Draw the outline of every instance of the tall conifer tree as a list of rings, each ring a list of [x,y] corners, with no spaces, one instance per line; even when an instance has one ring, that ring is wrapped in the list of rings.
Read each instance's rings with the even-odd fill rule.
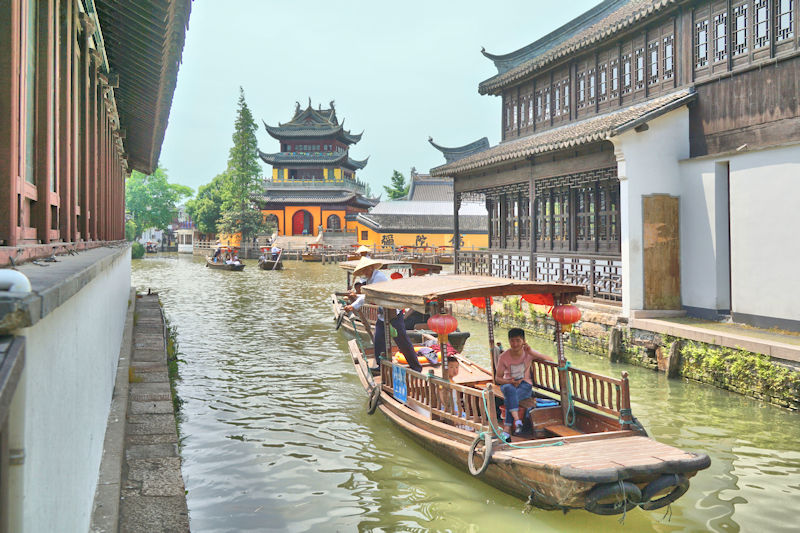
[[[263,226],[263,218],[261,213],[253,203],[252,196],[261,192],[261,167],[258,161],[256,131],[258,127],[246,102],[243,90],[241,86],[234,132],[232,137],[233,145],[230,150],[223,193],[219,231],[230,234],[241,233],[242,242],[247,242],[248,236],[257,233]]]

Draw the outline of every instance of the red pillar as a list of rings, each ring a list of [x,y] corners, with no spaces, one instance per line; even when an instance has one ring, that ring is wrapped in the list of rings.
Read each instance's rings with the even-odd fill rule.
[[[4,213],[0,218],[0,239],[6,246],[13,246],[17,244],[18,195],[20,118],[19,113],[19,73],[20,51],[19,46],[20,6],[18,2],[5,2],[0,5],[0,213]]]

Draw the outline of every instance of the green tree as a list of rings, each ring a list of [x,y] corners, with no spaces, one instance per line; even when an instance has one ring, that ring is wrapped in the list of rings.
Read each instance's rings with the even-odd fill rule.
[[[126,208],[131,215],[136,226],[135,237],[140,236],[145,229],[152,228],[163,230],[171,223],[177,211],[176,206],[182,199],[192,196],[193,190],[187,186],[168,183],[166,169],[158,167],[152,175],[146,175],[135,170],[126,181]]]
[[[217,233],[217,226],[220,221],[221,215],[221,207],[223,202],[225,183],[227,177],[226,173],[221,173],[213,178],[211,182],[205,185],[200,186],[196,197],[186,202],[186,211],[194,223],[196,228],[202,233]]]
[[[387,193],[390,200],[398,200],[407,196],[411,185],[406,185],[404,175],[396,170],[394,170],[390,179],[391,181],[391,187],[384,186],[384,189]]]
[[[249,235],[258,232],[263,226],[263,217],[252,201],[252,197],[261,191],[261,167],[258,161],[257,142],[256,135],[257,125],[246,103],[243,89],[240,87],[237,115],[232,139],[233,145],[230,150],[227,168],[223,182],[223,199],[221,207],[221,215],[218,231],[226,233],[241,233],[242,242],[247,242]]]

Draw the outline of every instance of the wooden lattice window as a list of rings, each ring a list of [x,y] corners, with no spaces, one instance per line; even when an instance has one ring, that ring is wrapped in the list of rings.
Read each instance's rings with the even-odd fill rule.
[[[622,57],[622,94],[629,94],[632,90],[631,55],[629,54],[624,54]]]
[[[610,63],[610,98],[618,98],[619,94],[619,62],[617,59],[613,59]]]
[[[594,68],[593,68],[588,71],[587,80],[588,105],[594,105],[596,98],[596,72]]]
[[[649,66],[648,82],[650,86],[659,82],[659,40],[648,42]]]
[[[586,72],[582,72],[578,74],[577,81],[577,106],[580,110],[586,106]]]
[[[598,68],[598,93],[597,98],[600,103],[606,101],[607,97],[607,88],[608,90],[607,78],[608,64],[603,62]]]
[[[619,251],[620,241],[620,228],[619,185],[618,181],[612,180],[598,181],[597,208],[597,251],[602,252],[615,252]]]
[[[561,114],[561,105],[562,101],[561,96],[561,89],[560,84],[556,84],[554,88],[554,97],[553,95],[554,103],[554,109],[553,113],[554,117],[559,117]]]
[[[767,46],[769,43],[769,13],[768,0],[755,0],[753,7],[753,23],[754,31],[753,48],[758,49]]]
[[[594,242],[596,239],[595,214],[595,188],[594,184],[589,184],[575,189],[576,242],[577,250],[583,251],[590,250],[594,250]]]
[[[519,230],[519,234],[520,240],[523,246],[528,244],[530,237],[530,204],[529,199],[526,195],[519,198],[519,221],[520,225]]]
[[[747,43],[748,37],[747,27],[748,15],[747,10],[749,5],[745,2],[732,8],[732,55],[736,56],[744,54],[748,52],[748,47]]]
[[[502,216],[503,220],[505,243],[505,247],[512,246],[516,240],[516,198],[510,194],[501,196],[503,209]]]
[[[714,59],[716,62],[723,61],[727,58],[727,12],[722,12],[714,15],[713,21],[714,35]]]
[[[635,87],[637,90],[644,88],[645,72],[645,64],[644,47],[635,50],[636,73],[635,78]]]
[[[570,192],[568,187],[562,187],[553,190],[551,195],[552,227],[552,250],[569,250],[570,246],[570,235],[569,204]]]
[[[794,36],[793,25],[793,0],[776,0],[775,7],[776,14],[775,17],[775,23],[776,41],[780,42],[781,41],[792,38]]]
[[[674,75],[674,35],[671,34],[663,38],[663,47],[664,51],[663,58],[663,79],[665,80],[672,79]]]
[[[695,22],[695,68],[704,68],[708,63],[708,18]]]

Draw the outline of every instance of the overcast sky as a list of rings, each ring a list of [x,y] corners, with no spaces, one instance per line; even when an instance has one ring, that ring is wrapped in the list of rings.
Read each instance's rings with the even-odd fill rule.
[[[362,1],[331,2],[283,0],[194,0],[183,56],[160,161],[168,170],[170,181],[197,188],[225,169],[233,130],[239,86],[243,86],[247,102],[257,122],[259,148],[265,152],[279,152],[279,143],[265,132],[262,121],[272,125],[290,120],[297,100],[305,107],[310,96],[314,108],[334,100],[339,120],[353,133],[364,131],[363,139],[349,151],[354,159],[370,158],[367,166],[356,175],[370,184],[374,195],[382,192],[395,168],[407,177],[412,166],[422,173],[445,162],[441,154],[426,142],[429,135],[443,146],[460,146],[486,135],[493,146],[500,141],[500,97],[478,95],[477,84],[497,73],[493,63],[479,53],[483,45],[491,53],[504,54],[525,46],[599,3],[593,0],[546,1],[542,0]],[[271,166],[261,164],[266,175],[271,174]]]

